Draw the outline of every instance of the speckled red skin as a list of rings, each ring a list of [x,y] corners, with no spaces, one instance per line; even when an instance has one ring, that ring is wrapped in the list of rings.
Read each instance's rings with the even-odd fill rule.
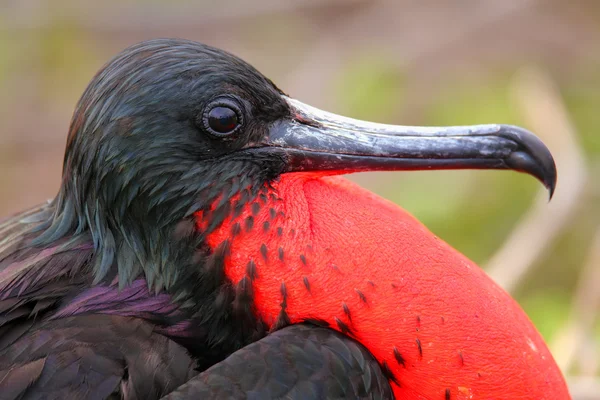
[[[231,255],[226,262],[226,274],[235,284],[246,275],[249,261],[255,261],[257,274],[253,284],[257,313],[272,327],[282,309],[282,282],[287,289],[286,310],[292,324],[310,318],[320,318],[330,323],[334,329],[347,324],[355,337],[392,371],[398,382],[392,385],[397,399],[570,399],[567,386],[545,343],[528,318],[515,301],[472,262],[435,236],[406,211],[342,178],[315,174],[288,174],[281,177],[266,201],[258,199],[260,208],[254,217],[253,227],[248,231],[243,221],[253,213],[250,206],[235,220],[227,220],[208,240],[214,247],[228,238],[231,242]],[[242,233],[232,238],[232,225],[241,222]],[[283,251],[283,262],[280,258],[280,247]]]

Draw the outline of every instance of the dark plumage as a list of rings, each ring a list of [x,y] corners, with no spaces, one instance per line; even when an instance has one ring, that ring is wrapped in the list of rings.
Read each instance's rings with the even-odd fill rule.
[[[220,363],[194,378],[165,398],[171,400],[199,398],[260,399],[280,398],[293,399],[388,399],[392,397],[390,386],[380,367],[368,351],[358,344],[331,330],[307,325],[294,325],[277,332],[236,352]]]
[[[155,330],[154,324],[139,318],[99,314],[45,320],[28,328],[26,335],[3,336],[3,350],[0,359],[0,399],[103,399],[108,398],[155,399],[175,389],[196,374],[194,361],[186,349]]]

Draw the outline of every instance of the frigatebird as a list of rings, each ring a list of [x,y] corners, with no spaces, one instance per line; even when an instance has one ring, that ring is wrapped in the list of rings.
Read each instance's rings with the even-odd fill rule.
[[[185,39],[159,39],[136,44],[116,56],[93,78],[76,107],[68,135],[60,191],[53,200],[3,221],[0,227],[0,399],[75,398],[124,398],[128,399],[228,397],[250,398],[549,399],[569,399],[565,382],[539,334],[516,303],[469,260],[438,239],[405,211],[336,175],[366,170],[479,169],[510,169],[534,175],[553,193],[557,172],[550,152],[535,135],[509,124],[442,127],[393,126],[359,121],[318,110],[289,97],[251,66],[229,53]]]

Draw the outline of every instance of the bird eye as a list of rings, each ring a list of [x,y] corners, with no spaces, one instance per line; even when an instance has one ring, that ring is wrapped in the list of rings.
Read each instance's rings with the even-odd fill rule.
[[[205,111],[203,121],[204,128],[210,133],[218,137],[222,137],[230,135],[239,129],[242,123],[242,114],[238,107],[230,101],[224,100],[210,104]]]
[[[237,115],[235,111],[227,107],[215,107],[209,111],[208,118],[208,122],[209,128],[218,133],[223,134],[228,133],[234,130],[238,125],[238,120]]]

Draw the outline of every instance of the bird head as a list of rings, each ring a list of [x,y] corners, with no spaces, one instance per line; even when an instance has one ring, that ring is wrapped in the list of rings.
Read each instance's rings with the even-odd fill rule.
[[[69,132],[62,182],[52,223],[37,241],[49,241],[68,232],[90,231],[96,250],[93,272],[96,283],[116,280],[123,287],[142,274],[152,289],[166,292],[213,324],[211,342],[222,342],[228,334],[254,338],[237,338],[240,344],[291,323],[309,322],[334,328],[362,342],[382,364],[399,398],[556,398],[555,393],[566,393],[563,379],[538,333],[515,302],[470,261],[446,245],[400,208],[334,175],[359,171],[445,169],[509,169],[527,173],[539,179],[552,194],[557,174],[550,152],[536,136],[523,129],[505,124],[445,127],[393,126],[353,120],[313,108],[287,96],[253,67],[231,54],[192,41],[163,39],[145,42],[128,48],[102,68],[89,85],[76,108]]]

